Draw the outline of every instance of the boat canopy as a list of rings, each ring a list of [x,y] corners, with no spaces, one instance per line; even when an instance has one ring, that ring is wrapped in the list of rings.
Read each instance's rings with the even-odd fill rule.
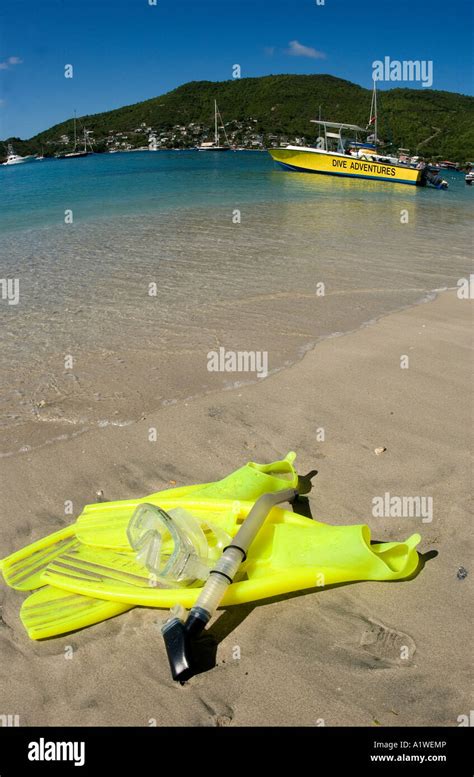
[[[341,123],[332,122],[321,120],[314,120],[314,119],[309,122],[318,124],[322,126],[335,128],[342,129],[348,129],[359,132],[372,132],[372,128],[366,129],[362,128],[356,125]]]

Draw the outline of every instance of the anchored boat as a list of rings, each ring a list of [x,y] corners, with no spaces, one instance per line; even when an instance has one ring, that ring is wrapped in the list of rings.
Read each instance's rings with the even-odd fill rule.
[[[200,151],[218,151],[218,152],[230,150],[230,146],[222,119],[217,105],[217,101],[214,101],[214,141],[208,141],[202,142],[196,149]],[[220,145],[218,120],[220,120],[220,125],[223,131],[227,145]]]
[[[32,161],[35,157],[31,155],[23,157],[15,153],[11,144],[8,144],[7,149],[7,155],[6,160],[1,165],[15,165],[24,163]]]
[[[93,153],[92,145],[86,129],[83,127],[83,138],[84,146],[83,150],[78,149],[77,133],[76,128],[76,113],[74,110],[74,144],[73,151],[56,154],[56,159],[65,159],[85,157]]]
[[[355,125],[317,120],[312,120],[323,129],[316,146],[307,147],[290,145],[280,148],[268,150],[273,159],[287,169],[296,171],[394,182],[415,185],[423,185],[423,171],[392,162],[386,157],[379,156],[375,149],[368,148],[358,140],[359,134],[370,131]],[[344,138],[345,131],[356,134],[354,151],[352,151],[351,140]]]
[[[377,96],[374,82],[374,87],[369,124],[365,129],[357,125],[321,120],[310,120],[320,128],[320,133],[314,146],[306,146],[288,145],[284,147],[268,149],[273,159],[285,168],[295,171],[392,182],[396,183],[423,186],[429,183],[437,188],[447,188],[447,183],[434,174],[422,161],[416,168],[412,168],[391,157],[381,154],[377,150],[378,139],[377,134]]]

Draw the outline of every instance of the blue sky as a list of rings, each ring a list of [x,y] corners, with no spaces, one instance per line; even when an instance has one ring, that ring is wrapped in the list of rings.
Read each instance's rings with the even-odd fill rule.
[[[371,87],[372,62],[388,56],[392,60],[431,60],[433,64],[433,88],[472,94],[472,0],[380,0],[362,4],[354,0],[309,0],[155,0],[107,0],[0,0],[0,137],[28,137],[71,116],[76,108],[78,115],[103,111],[156,96],[190,80],[225,80],[232,77],[232,65],[241,65],[242,78],[277,73],[327,73]],[[381,83],[381,89],[405,85],[423,89],[420,83]],[[74,78],[66,79],[63,73],[66,63],[74,66]]]

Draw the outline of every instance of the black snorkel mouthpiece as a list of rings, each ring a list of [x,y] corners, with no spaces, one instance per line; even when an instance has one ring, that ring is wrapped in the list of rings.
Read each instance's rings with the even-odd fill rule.
[[[195,641],[203,631],[211,616],[208,612],[198,607],[193,607],[185,622],[177,615],[173,617],[162,626],[162,632],[173,680],[183,683],[196,674],[197,666],[195,651]]]

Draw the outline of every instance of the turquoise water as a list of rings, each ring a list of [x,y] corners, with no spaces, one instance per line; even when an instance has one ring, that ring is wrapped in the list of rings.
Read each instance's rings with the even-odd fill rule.
[[[2,206],[0,214],[0,230],[25,229],[62,222],[65,208],[72,208],[75,220],[136,214],[181,208],[228,206],[238,207],[238,203],[301,202],[322,198],[347,191],[352,196],[391,202],[413,197],[415,193],[411,187],[328,179],[320,176],[283,173],[267,154],[262,152],[211,153],[185,152],[140,152],[96,155],[72,160],[44,160],[17,166],[0,167],[0,188],[2,195]],[[472,201],[473,189],[466,186],[462,174],[445,172],[451,186],[447,193],[430,189],[416,190],[417,200],[433,210]],[[356,182],[359,191],[353,189]]]
[[[285,172],[277,167],[266,153],[139,152],[37,162],[0,169],[0,279],[18,279],[20,296],[17,306],[0,297],[0,456],[9,455],[97,426],[126,425],[159,406],[258,379],[255,374],[208,372],[208,352],[220,348],[267,353],[269,374],[295,362],[321,339],[357,328],[388,313],[429,298],[434,289],[452,287],[471,271],[473,187],[466,186],[462,175],[448,172],[449,191]],[[73,223],[64,223],[65,210],[72,210]]]

